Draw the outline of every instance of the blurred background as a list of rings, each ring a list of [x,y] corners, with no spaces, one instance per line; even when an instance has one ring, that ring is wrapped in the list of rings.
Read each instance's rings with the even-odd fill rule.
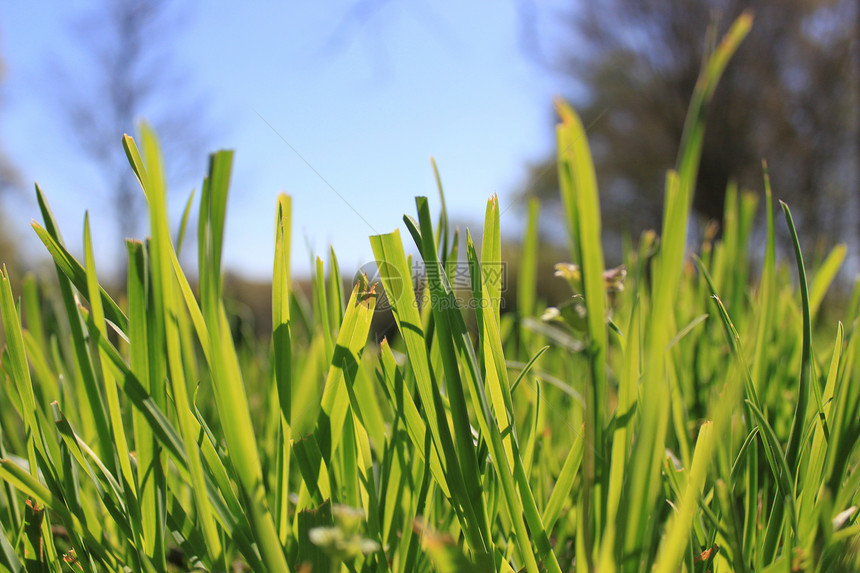
[[[243,293],[263,288],[271,275],[275,198],[281,190],[293,195],[293,276],[309,276],[314,255],[325,256],[332,244],[346,276],[373,258],[367,235],[392,231],[414,207],[414,195],[428,195],[438,214],[439,201],[429,157],[438,163],[451,219],[478,234],[488,196],[499,193],[503,236],[515,246],[521,236],[527,197],[538,196],[542,204],[542,281],[551,292],[552,263],[566,259],[564,226],[559,217],[552,101],[557,94],[573,102],[586,123],[598,170],[608,264],[617,264],[623,239],[660,226],[664,172],[673,165],[688,103],[705,50],[745,7],[755,10],[754,26],[720,84],[710,115],[696,198],[692,240],[711,221],[721,221],[727,183],[762,194],[762,159],[768,160],[775,196],[790,203],[808,250],[843,242],[850,246],[842,280],[851,281],[860,269],[860,9],[856,0],[607,0],[602,2],[510,0],[495,3],[359,0],[301,4],[94,0],[59,4],[51,2],[4,3],[0,9],[0,260],[18,270],[39,268],[48,257],[27,224],[39,217],[32,182],[37,181],[48,197],[72,252],[81,253],[83,211],[90,210],[100,272],[120,285],[125,266],[123,238],[146,236],[145,203],[122,151],[121,138],[145,118],[158,129],[167,163],[173,222],[177,224],[190,192],[200,186],[210,150],[236,149],[224,261]]]

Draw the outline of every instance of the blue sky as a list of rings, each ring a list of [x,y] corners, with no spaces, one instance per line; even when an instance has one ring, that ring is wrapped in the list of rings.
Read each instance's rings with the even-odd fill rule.
[[[391,3],[361,26],[340,25],[353,0],[326,3],[194,3],[184,9],[170,51],[179,69],[188,71],[188,84],[206,95],[208,120],[214,128],[208,147],[236,149],[224,260],[229,268],[255,278],[270,277],[275,197],[281,190],[293,195],[293,269],[296,274],[308,273],[310,259],[306,240],[315,254],[324,254],[332,244],[346,272],[373,258],[367,236],[399,228],[403,213],[413,214],[415,195],[429,195],[438,212],[438,202],[429,157],[433,154],[440,168],[450,215],[458,220],[481,221],[488,196],[497,192],[504,210],[524,178],[526,162],[542,157],[552,148],[551,99],[560,86],[519,45],[515,1],[495,3],[490,13],[485,2]],[[50,62],[60,60],[79,66],[82,79],[86,77],[86,64],[78,60],[69,26],[91,3],[5,3],[0,10],[0,50],[7,70],[0,113],[0,141],[28,184],[36,179],[48,195],[69,244],[79,250],[84,209],[92,211],[98,266],[110,268],[122,245],[96,192],[103,185],[93,167],[87,164],[56,106],[62,87],[52,81]],[[27,248],[39,254],[39,244],[25,223],[40,216],[30,192],[26,197],[5,202]],[[202,180],[205,156],[199,157],[199,176],[173,191],[174,221],[189,190]],[[522,224],[519,210],[513,207],[503,216],[502,233],[514,237]],[[281,140],[283,136],[322,177],[321,178]]]

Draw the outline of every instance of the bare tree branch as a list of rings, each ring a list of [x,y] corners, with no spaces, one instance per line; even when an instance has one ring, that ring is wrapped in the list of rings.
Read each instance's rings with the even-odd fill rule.
[[[180,69],[171,51],[178,32],[178,21],[170,3],[165,0],[103,0],[99,10],[85,15],[72,26],[73,34],[89,64],[84,70],[68,60],[59,75],[68,88],[64,93],[63,107],[69,127],[81,145],[81,149],[102,174],[114,212],[118,231],[124,236],[134,236],[144,215],[143,198],[128,166],[120,143],[123,133],[134,133],[138,121],[145,119],[155,127],[162,140],[169,178],[180,179],[192,172],[189,168],[202,160],[202,144],[206,138],[204,126],[205,101],[189,87],[186,73]]]

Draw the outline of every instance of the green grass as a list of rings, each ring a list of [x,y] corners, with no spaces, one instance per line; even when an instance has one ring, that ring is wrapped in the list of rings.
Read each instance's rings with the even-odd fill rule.
[[[816,265],[805,264],[789,208],[781,206],[795,252],[776,253],[774,209],[765,169],[767,241],[762,268],[750,273],[755,195],[729,188],[721,239],[708,233],[692,258],[685,240],[707,109],[723,69],[752,24],[744,14],[706,61],[692,100],[676,167],[667,174],[662,236],[647,233],[624,253],[626,271],[606,269],[601,246],[600,200],[584,127],[574,111],[559,101],[558,147],[562,201],[569,231],[571,260],[558,271],[570,283],[572,299],[552,310],[537,297],[538,203],[531,203],[518,268],[517,313],[501,313],[499,202],[488,200],[481,240],[449,230],[440,182],[442,212],[434,224],[427,198],[416,198],[417,218],[403,219],[427,274],[422,290],[412,289],[412,259],[398,231],[369,238],[380,274],[344,293],[336,255],[317,260],[310,301],[290,280],[292,201],[282,194],[275,211],[271,338],[235,340],[222,287],[221,261],[232,153],[214,153],[198,204],[196,292],[177,256],[191,211],[191,198],[175,235],[167,215],[164,179],[157,137],[144,125],[139,144],[127,136],[123,145],[150,207],[150,240],[129,242],[126,293],[116,301],[98,284],[88,218],[84,221],[84,261],[79,263],[66,249],[43,192],[36,189],[44,223],[32,225],[56,264],[57,282],[25,280],[17,302],[5,269],[0,276],[0,306],[5,334],[0,395],[0,570],[5,571],[461,571],[688,571],[855,571],[860,569],[860,454],[860,344],[857,333],[860,282],[838,325],[823,324],[819,310],[846,252],[840,245]],[[377,343],[370,334],[378,301],[390,303],[398,333]],[[469,263],[471,287],[465,295],[453,284],[458,260]]]

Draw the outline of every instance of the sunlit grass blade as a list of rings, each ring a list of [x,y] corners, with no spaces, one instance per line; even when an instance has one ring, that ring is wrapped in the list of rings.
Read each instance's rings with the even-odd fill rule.
[[[93,339],[95,343],[105,354],[109,360],[108,366],[112,371],[124,394],[144,417],[147,424],[159,441],[179,464],[181,469],[187,470],[187,464],[180,434],[173,426],[167,416],[136,376],[116,349],[107,338],[103,337],[93,321],[88,320],[87,326],[89,334]]]
[[[332,487],[333,479],[328,469],[328,462],[324,460],[318,443],[314,433],[293,442],[293,450],[299,470],[303,479],[303,493],[307,493],[311,501],[318,505],[332,498]],[[308,505],[303,495],[300,495],[298,505],[303,508]]]
[[[429,437],[427,427],[412,398],[404,387],[403,376],[398,368],[393,354],[386,339],[380,343],[381,364],[384,378],[388,388],[388,396],[392,406],[404,419],[408,433],[412,440],[416,453],[422,455],[422,459],[427,463],[424,453],[426,441]],[[444,470],[438,452],[435,448],[431,448],[430,461],[430,471],[447,498],[450,496]]]
[[[164,469],[159,446],[151,426],[142,412],[136,408],[132,415],[135,450],[137,462],[137,485],[143,534],[148,555],[162,568],[166,567],[164,560],[166,553],[164,531],[161,526],[164,508],[160,498],[165,489]],[[150,386],[143,388],[151,393],[150,362],[158,353],[151,351],[148,345],[147,318],[147,279],[148,271],[143,243],[136,241],[127,241],[128,259],[128,278],[127,282],[128,300],[130,369],[135,373],[138,380]]]
[[[386,296],[391,305],[397,326],[406,346],[411,368],[424,412],[424,417],[445,474],[445,481],[469,545],[480,551],[484,546],[483,534],[479,530],[476,512],[471,501],[470,493],[464,486],[463,471],[460,466],[438,384],[430,366],[430,359],[416,299],[412,287],[412,270],[406,258],[399,231],[384,235],[372,236],[370,240],[376,259],[382,263],[379,270]],[[418,227],[414,225],[413,235],[423,242]]]
[[[846,472],[850,466],[850,452],[854,450],[860,439],[860,391],[857,384],[860,361],[860,337],[857,330],[858,318],[857,307],[853,307],[854,315],[853,319],[854,325],[853,332],[849,334],[840,369],[841,373],[837,378],[829,419],[832,430],[830,438],[827,443],[827,450],[824,473],[826,481],[825,487],[832,492],[836,492],[835,501],[837,507],[857,504],[856,490],[849,487],[843,480],[847,480]],[[860,472],[855,472],[851,479],[855,481],[860,478]]]
[[[189,219],[191,215],[195,194],[192,190],[186,203],[180,220],[180,224],[176,234],[175,247],[175,251],[177,255],[182,252],[182,247],[185,237]]]
[[[544,509],[542,516],[542,521],[547,531],[553,531],[556,522],[566,502],[570,501],[570,495],[582,461],[584,444],[583,433],[579,432],[566,457],[553,489],[552,493]]]
[[[11,377],[20,399],[20,407],[19,412],[23,419],[27,437],[26,446],[29,469],[34,479],[40,475],[40,461],[42,474],[49,486],[54,486],[55,491],[57,482],[62,480],[56,476],[57,469],[53,465],[49,456],[49,444],[42,430],[44,418],[38,408],[28,365],[20,319],[19,310],[14,302],[8,272],[4,264],[0,272],[0,308],[8,352],[8,361],[4,361],[3,368]],[[54,549],[49,519],[43,516],[40,520],[39,526],[46,537],[44,541],[46,551],[53,553]],[[55,555],[51,555],[49,560],[54,570],[57,565]],[[54,456],[57,461],[59,456]]]
[[[86,270],[66,249],[63,244],[37,223],[33,222],[32,227],[47,249],[56,265],[68,278],[80,293],[89,293],[88,288]],[[100,285],[98,289],[100,301],[103,306],[106,318],[122,331],[126,333],[128,319],[116,303]]]
[[[162,446],[170,453],[183,480],[190,481],[189,464],[181,437],[145,390],[108,340],[101,335],[90,317],[87,318],[90,334],[95,340],[98,346],[110,360],[109,366],[121,384],[123,391],[143,416]],[[188,422],[195,441],[199,446],[199,454],[206,464],[205,489],[218,519],[227,532],[235,535],[237,544],[242,552],[252,561],[255,555],[250,542],[246,542],[241,529],[233,532],[233,523],[242,520],[243,512],[233,490],[232,484],[208,434],[195,417],[193,412],[189,412]],[[226,503],[226,508],[221,501],[222,495]]]
[[[510,393],[513,395],[517,387],[525,378],[538,360],[550,347],[548,346],[544,346],[539,349],[521,369],[516,378],[510,386]],[[506,362],[508,367],[520,366],[510,362]]]
[[[314,315],[316,318],[318,327],[321,329],[325,343],[327,361],[330,362],[334,354],[334,343],[329,315],[329,306],[324,276],[324,265],[322,259],[317,256],[315,265],[313,299],[314,309]]]
[[[723,326],[726,339],[736,357],[743,374],[747,398],[761,410],[762,406],[755,388],[756,388],[749,369],[748,362],[741,341],[740,336],[723,303],[716,290],[713,280],[700,258],[693,256],[709,288],[711,297],[718,310],[718,315],[721,320]]]
[[[683,136],[676,166],[677,174],[668,174],[664,201],[663,236],[653,282],[653,297],[650,320],[644,331],[647,342],[645,357],[645,376],[642,383],[641,420],[629,471],[636,479],[630,481],[626,497],[626,511],[619,515],[619,525],[625,525],[619,550],[623,556],[637,556],[649,546],[647,516],[656,493],[661,454],[663,450],[668,423],[667,394],[663,380],[665,348],[674,334],[666,318],[672,311],[674,298],[678,292],[687,234],[687,224],[704,136],[704,115],[721,76],[730,58],[750,29],[753,17],[747,11],[736,20],[718,47],[708,59],[698,79],[686,118]],[[637,559],[625,557],[623,570],[627,571],[637,569]]]
[[[654,568],[657,573],[670,573],[677,570],[687,543],[695,513],[701,496],[711,457],[716,445],[717,436],[715,436],[713,423],[707,421],[700,429],[691,467],[689,469],[679,505],[676,512],[667,524],[665,536],[661,544]]]
[[[362,351],[365,347],[376,302],[376,295],[362,279],[354,288],[347,305],[347,311],[340,329],[332,360],[325,383],[320,410],[314,435],[320,449],[323,463],[328,464],[333,463],[335,453],[342,440],[352,438],[341,431],[349,411],[349,399],[346,388],[347,379],[354,379],[359,366]],[[315,473],[321,471],[315,468]]]
[[[467,253],[471,271],[473,295],[477,311],[476,316],[481,343],[481,352],[483,360],[484,383],[500,432],[504,435],[515,431],[513,424],[512,404],[498,329],[500,318],[501,288],[501,240],[499,226],[498,198],[494,196],[488,202],[486,210],[482,243],[482,255],[479,263],[470,235],[467,234]],[[507,440],[505,446],[507,462],[513,468],[514,458],[511,440]]]
[[[322,334],[318,332],[309,339],[308,346],[304,353],[301,371],[296,372],[296,378],[293,385],[291,412],[291,434],[298,436],[306,435],[312,431],[320,408],[319,382],[325,379],[327,369],[330,363],[326,360],[324,343]]]
[[[38,422],[37,407],[25,351],[23,335],[17,307],[13,298],[8,272],[4,264],[0,274],[0,312],[2,316],[8,352],[10,368],[5,368],[14,383],[21,402],[21,407],[20,411],[28,437],[27,442],[27,452],[30,469],[34,476],[37,475],[36,449],[45,455],[44,449],[41,441],[41,430]]]
[[[527,225],[523,241],[519,264],[519,275],[517,281],[517,307],[521,316],[533,316],[536,310],[536,295],[539,235],[538,226],[540,218],[540,202],[535,198],[530,198],[528,206],[528,212]]]
[[[761,276],[757,293],[759,314],[754,358],[752,367],[756,384],[760,386],[763,382],[766,366],[765,355],[768,340],[772,333],[772,327],[776,305],[775,264],[775,236],[772,194],[769,175],[766,162],[763,162],[764,182],[766,201],[766,244]]]
[[[799,527],[798,538],[807,553],[813,550],[814,536],[818,522],[817,515],[822,506],[816,503],[821,487],[826,480],[822,480],[827,443],[837,436],[831,436],[833,429],[831,424],[832,420],[831,414],[840,360],[842,355],[843,337],[843,326],[839,322],[833,352],[822,398],[823,408],[814,421],[813,437],[806,472],[801,484],[801,492],[798,511],[799,515],[798,523]]]
[[[786,461],[794,477],[798,476],[801,439],[805,432],[807,416],[807,407],[812,384],[818,384],[812,378],[812,333],[810,301],[805,269],[796,230],[787,204],[781,203],[793,242],[801,297],[803,323],[802,328],[802,360],[797,389],[797,402],[786,452]],[[816,385],[816,392],[820,390]]]
[[[200,344],[201,350],[207,363],[211,365],[211,360],[210,356],[211,346],[208,328],[199,305],[194,295],[192,288],[181,267],[175,252],[171,252],[170,257],[175,278],[177,279],[181,296],[184,301],[189,314]],[[158,370],[165,368],[164,364],[158,364]]]
[[[378,380],[376,369],[379,363],[379,355],[371,351],[376,349],[370,344],[366,344],[367,351],[362,353],[358,371],[355,375],[352,385],[347,385],[348,391],[353,393],[357,405],[354,414],[358,416],[369,440],[368,445],[376,457],[382,457],[385,443],[389,429],[385,421],[391,419],[391,411],[385,408],[376,384]],[[363,447],[363,444],[359,443],[359,447]]]
[[[249,520],[259,546],[262,559],[269,571],[287,571],[286,559],[266,497],[265,484],[243,378],[221,297],[221,262],[226,204],[232,166],[232,152],[219,152],[210,157],[209,174],[204,184],[200,212],[201,239],[198,245],[199,251],[202,309],[210,338],[210,365],[218,412],[220,417],[229,454],[238,472],[239,483]],[[166,215],[162,210],[159,227],[165,249],[162,263],[166,277],[168,268],[169,238],[167,234]],[[187,391],[184,387],[183,374],[170,369],[174,377],[174,394]],[[183,404],[177,403],[177,410],[188,408],[187,395],[182,398]],[[182,430],[188,446],[186,431],[191,432],[190,422],[186,421],[187,427]],[[168,338],[168,350],[176,343]],[[207,532],[207,543],[212,543],[210,536]],[[168,329],[168,335],[177,336]]]
[[[167,502],[165,523],[172,533],[174,540],[181,551],[189,568],[205,568],[208,560],[205,542],[197,526],[182,506],[179,500],[174,495]],[[249,565],[263,567],[259,563],[249,558]]]
[[[600,569],[609,571],[615,568],[614,548],[618,529],[616,521],[622,497],[625,474],[628,463],[629,448],[634,434],[632,430],[635,425],[636,410],[638,406],[637,391],[641,369],[641,350],[640,345],[643,313],[641,303],[638,299],[633,305],[628,332],[628,340],[624,349],[624,367],[619,384],[614,429],[612,436],[612,455],[607,482],[607,503],[606,526],[601,542],[599,562]]]
[[[449,251],[448,247],[449,235],[449,222],[443,186],[435,158],[431,156],[430,160],[436,184],[440,199],[440,211],[439,222],[435,233],[436,241],[436,249],[445,263],[444,259],[447,255]]]
[[[106,399],[111,427],[113,449],[112,456],[116,469],[116,474],[122,478],[121,490],[124,495],[130,523],[135,539],[135,544],[141,552],[147,553],[151,550],[144,542],[139,507],[137,488],[137,478],[131,467],[128,445],[116,383],[111,371],[107,366],[108,358],[100,348],[99,355],[102,366],[103,391]],[[88,213],[84,220],[84,246],[87,284],[90,302],[92,319],[102,336],[106,337],[105,317],[99,294],[100,289],[96,272]]]
[[[98,456],[74,431],[60,409],[55,407],[55,424],[67,450],[72,458],[90,479],[98,494],[100,500],[115,522],[123,536],[130,539],[134,535],[132,531],[132,525],[127,517],[130,512],[125,499],[123,489],[118,479]]]
[[[167,359],[166,363],[186,458],[188,465],[195,502],[204,536],[216,563],[224,561],[221,539],[216,526],[206,491],[203,469],[194,429],[195,423],[191,409],[182,361],[177,315],[179,311],[170,256],[172,247],[167,216],[165,184],[159,147],[154,134],[145,124],[141,129],[146,167],[144,186],[149,201],[152,237],[151,242],[153,305],[151,324],[157,340],[163,340],[166,347]],[[133,141],[127,138],[127,147],[133,146]]]
[[[797,516],[795,507],[794,474],[788,470],[789,465],[774,431],[762,410],[749,371],[737,331],[720,299],[714,295],[714,300],[725,328],[727,338],[738,360],[738,364],[743,373],[746,388],[748,411],[750,415],[759,424],[764,452],[776,486],[763,545],[762,558],[765,563],[771,561],[780,534],[790,526],[790,531],[797,532]],[[701,261],[697,259],[702,273],[713,291],[713,284]],[[784,525],[784,509],[788,505],[790,521]],[[730,399],[724,403],[732,403]]]
[[[814,272],[815,275],[809,288],[809,303],[811,319],[814,321],[826,293],[833,282],[847,254],[847,248],[845,244],[839,244],[834,247],[823,262]]]
[[[444,372],[446,395],[449,401],[457,460],[462,471],[463,486],[473,513],[471,527],[476,537],[469,540],[474,549],[485,553],[489,552],[489,528],[478,476],[477,455],[466,405],[465,386],[459,370],[455,337],[464,335],[465,329],[454,296],[436,252],[433,240],[433,231],[427,199],[423,197],[416,198],[422,242],[419,246],[425,265],[431,300],[431,306],[436,332],[436,338]]]
[[[350,371],[345,371],[345,387],[350,402],[357,454],[357,462],[358,478],[361,485],[361,504],[367,517],[369,539],[377,542],[378,546],[376,551],[368,552],[374,554],[375,559],[375,570],[385,572],[389,571],[388,560],[380,523],[380,501],[377,490],[370,444],[370,436],[366,430],[367,426],[373,424],[372,417],[377,412],[367,411],[368,400],[360,399],[357,394],[364,394],[364,389],[358,380],[352,380]]]
[[[26,327],[39,349],[47,349],[48,345],[40,305],[41,303],[38,283],[34,275],[29,274],[24,277],[22,285],[22,310],[25,320]],[[50,364],[46,356],[44,362]]]
[[[94,366],[87,341],[85,328],[82,320],[76,288],[60,266],[55,262],[56,271],[63,305],[68,323],[71,342],[70,351],[73,356],[73,369],[75,385],[74,391],[79,407],[78,417],[80,421],[83,434],[90,439],[97,439],[97,449],[105,456],[110,450],[110,429],[101,394],[98,390]],[[37,184],[36,194],[46,231],[59,245],[63,243],[53,214],[42,191]],[[84,272],[84,279],[79,288],[86,292],[86,280]]]
[[[15,549],[12,545],[6,532],[4,527],[0,524],[0,564],[4,567],[11,573],[24,573],[24,565],[19,558]]]
[[[275,238],[275,255],[273,269],[272,298],[272,317],[273,321],[272,344],[274,359],[274,375],[280,410],[281,447],[278,452],[278,477],[276,495],[276,516],[280,541],[282,545],[286,545],[289,525],[288,512],[292,395],[292,355],[290,309],[290,257],[292,206],[291,198],[284,193],[278,197]]]
[[[478,260],[471,238],[467,231],[467,252],[472,272],[473,290],[483,332],[482,348],[487,386],[493,401],[494,417],[486,397],[481,396],[480,387],[472,388],[471,395],[480,421],[483,416],[482,432],[489,435],[489,447],[496,471],[501,480],[506,504],[518,536],[522,536],[523,525],[517,512],[521,512],[527,524],[539,558],[550,571],[560,571],[560,567],[549,542],[549,538],[533,495],[520,451],[514,417],[513,404],[498,324],[498,308],[489,297],[494,293],[500,296],[500,289],[490,289],[484,277],[497,278],[498,274],[484,273]],[[487,219],[495,218],[495,222],[485,226],[485,242],[488,232],[497,236],[488,238],[490,243],[500,243],[498,224],[498,206],[495,196],[488,204]],[[518,500],[509,482],[512,477],[517,489]],[[493,255],[491,251],[484,251],[492,264]],[[521,543],[521,554],[530,549]],[[529,558],[524,556],[528,567]]]
[[[641,567],[640,560],[646,557],[653,539],[654,530],[647,525],[659,487],[659,473],[662,465],[670,411],[669,393],[666,382],[666,349],[674,335],[673,320],[667,320],[679,282],[685,238],[677,227],[664,227],[664,236],[659,258],[654,271],[654,290],[649,319],[643,325],[644,344],[642,377],[637,404],[639,415],[629,463],[626,470],[626,477],[616,522],[618,533],[616,544],[616,561],[621,571],[634,571]],[[677,208],[680,184],[677,176],[671,172],[667,177],[665,207],[667,214]]]
[[[328,294],[327,301],[328,305],[327,312],[329,319],[329,328],[335,337],[344,317],[345,308],[344,301],[344,286],[337,257],[333,248],[329,249],[329,261]]]
[[[770,446],[764,450],[772,452],[772,459],[768,456],[771,469],[778,487],[776,495],[777,503],[788,507],[791,529],[797,532],[797,523],[792,476],[786,457],[783,453],[775,432],[763,414],[754,404],[747,400],[753,415],[760,428],[759,436]],[[771,516],[768,528],[779,526],[780,531],[782,528],[782,511],[775,510],[778,505],[774,505],[774,511]],[[782,534],[781,530],[777,535]]]
[[[68,528],[75,529],[85,540],[89,550],[95,554],[100,560],[112,569],[116,569],[117,559],[112,550],[104,546],[77,517],[70,513],[64,504],[34,477],[15,463],[9,460],[0,460],[0,477],[11,484],[17,489],[40,504],[49,508],[59,516],[61,522]]]
[[[606,321],[606,293],[602,244],[600,211],[595,170],[584,127],[580,119],[570,107],[557,100],[556,107],[562,123],[557,126],[559,157],[559,177],[563,203],[566,211],[573,261],[581,266],[583,294],[585,299],[588,340],[587,347],[590,376],[585,388],[585,437],[586,445],[583,463],[583,514],[581,525],[583,529],[587,554],[583,557],[591,564],[596,556],[595,539],[603,530],[605,485],[608,469],[594,453],[603,451],[607,397],[607,377],[606,368],[608,339]]]

